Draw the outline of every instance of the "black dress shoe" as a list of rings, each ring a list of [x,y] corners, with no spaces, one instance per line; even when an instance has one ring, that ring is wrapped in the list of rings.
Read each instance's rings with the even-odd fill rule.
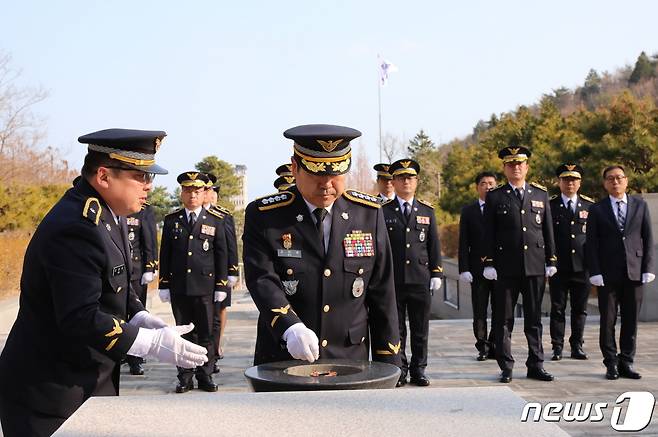
[[[487,354],[486,352],[481,351],[476,358],[477,361],[485,361],[488,359]]]
[[[527,378],[532,379],[543,381],[553,381],[554,379],[553,375],[549,373],[542,367],[532,367],[528,369],[527,374]]]
[[[407,383],[407,381],[406,374],[401,374],[396,384],[396,387],[401,387],[406,385]]]
[[[141,363],[130,363],[129,366],[131,375],[144,375],[144,372],[143,367]]]
[[[607,380],[617,380],[620,376],[616,365],[609,365],[605,367],[607,368],[605,376]]]
[[[502,383],[510,383],[512,380],[512,371],[511,369],[509,370],[503,370],[501,373],[499,381]]]
[[[562,348],[558,348],[554,349],[552,358],[550,359],[553,361],[560,361],[562,358]]]
[[[179,381],[175,389],[176,393],[184,393],[193,389],[194,385],[192,380],[185,382]]]
[[[631,367],[633,366],[629,364],[622,364],[620,363],[618,367],[618,372],[620,377],[632,379],[641,379],[641,375]]]
[[[582,346],[575,346],[577,347],[572,347],[571,352],[571,358],[581,360],[586,360],[588,359],[588,355],[586,354],[582,348]]]
[[[197,373],[197,377],[198,387],[199,389],[208,392],[216,392],[218,389],[218,387],[214,382],[211,376],[207,376],[205,375],[200,377]]]
[[[423,374],[418,374],[420,375],[415,375],[410,377],[410,384],[411,384],[419,386],[429,386],[430,384],[430,380]]]

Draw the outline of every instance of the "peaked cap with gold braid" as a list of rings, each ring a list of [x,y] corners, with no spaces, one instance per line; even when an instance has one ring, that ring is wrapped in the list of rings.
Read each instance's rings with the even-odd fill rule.
[[[205,188],[209,186],[208,184],[210,180],[206,174],[201,172],[195,171],[188,171],[180,174],[177,178],[178,183],[183,187],[194,187]]]
[[[163,131],[154,131],[114,128],[98,131],[78,137],[79,143],[88,144],[88,151],[106,154],[111,158],[121,163],[123,167],[136,169],[147,173],[162,174],[168,174],[167,170],[155,164],[155,155],[167,133]]]
[[[527,148],[522,146],[507,146],[499,151],[498,156],[504,163],[515,162],[526,162],[531,155],[531,151]]]
[[[294,141],[294,158],[301,167],[312,175],[339,175],[347,173],[351,164],[351,150],[350,141],[361,136],[361,132],[352,128],[340,126],[319,124],[299,126],[286,130],[283,135]]]
[[[420,167],[419,163],[411,159],[399,159],[390,165],[389,172],[393,177],[401,175],[406,175],[417,176],[420,172]]]
[[[559,178],[571,177],[572,178],[582,179],[583,169],[580,165],[576,164],[563,164],[556,168],[556,176]]]
[[[389,180],[392,179],[392,175],[389,173],[391,164],[384,163],[380,163],[375,165],[374,164],[373,169],[378,172],[377,173],[377,178],[381,178]]]

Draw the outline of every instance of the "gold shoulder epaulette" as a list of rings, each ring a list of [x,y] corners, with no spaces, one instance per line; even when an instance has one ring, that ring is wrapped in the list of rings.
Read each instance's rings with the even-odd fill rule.
[[[181,208],[175,211],[165,215],[165,218],[172,216],[178,216],[182,213],[184,212],[184,208]]]
[[[287,191],[282,192],[278,193],[256,199],[255,201],[258,206],[259,211],[263,211],[277,208],[281,207],[286,206],[292,203],[295,198],[295,194],[291,192]]]
[[[497,186],[490,190],[491,191],[500,189],[509,184],[500,183],[500,184],[497,185]]]
[[[550,200],[553,200],[557,198],[559,196],[556,194],[552,196],[551,195]]]
[[[382,206],[386,205],[394,200],[395,199],[385,199],[387,200],[381,199],[383,200],[380,200]]]
[[[531,185],[544,191],[548,191],[546,187],[538,183],[534,182],[530,182],[530,186]]]
[[[375,208],[380,208],[382,204],[380,202],[377,197],[363,192],[351,189],[347,189],[343,194],[348,200]]]
[[[146,202],[144,202],[143,206],[150,206],[150,203]]]
[[[225,215],[231,215],[231,211],[228,209],[222,206],[218,205],[213,205],[212,209],[215,209]]]
[[[96,225],[98,225],[102,209],[102,208],[98,199],[94,197],[89,197],[86,201],[82,214],[86,218],[92,222]]]
[[[210,208],[208,211],[208,213],[221,219],[225,218],[224,217],[224,215],[220,212],[219,211],[214,209],[215,208]]]
[[[419,199],[417,199],[419,203],[420,203],[433,209],[434,209],[434,205],[429,202]]]
[[[592,198],[588,196],[580,194],[579,195],[580,197],[585,200],[590,202],[595,203],[596,201]]]

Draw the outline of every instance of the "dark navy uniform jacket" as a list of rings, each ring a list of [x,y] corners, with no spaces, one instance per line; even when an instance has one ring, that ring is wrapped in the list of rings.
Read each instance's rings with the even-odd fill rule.
[[[608,196],[591,206],[589,210],[589,217],[586,236],[586,249],[587,265],[590,277],[601,274],[607,286],[609,281],[622,281],[626,279],[633,281],[641,281],[641,273],[655,273],[653,257],[654,249],[651,221],[647,204],[643,199],[629,195],[624,229],[622,233],[617,224],[616,216]]]
[[[523,202],[519,202],[510,185],[506,183],[487,193],[485,201],[484,213],[486,252],[485,267],[491,266],[496,268],[498,277],[545,276],[545,266],[555,266],[557,261],[554,242],[552,217],[549,204],[549,199],[545,188],[537,184],[526,184]]]
[[[468,271],[476,278],[481,279],[485,259],[484,218],[483,214],[480,208],[479,200],[467,205],[462,208],[459,225],[459,239],[458,264],[460,273]]]
[[[60,199],[39,224],[27,248],[21,280],[20,310],[0,358],[0,390],[4,399],[12,399],[32,409],[35,413],[67,418],[90,396],[119,395],[119,363],[134,341],[139,329],[126,323],[129,318],[144,308],[130,286],[130,266],[129,247],[126,232],[117,226],[109,209],[96,191],[83,178]]]
[[[383,209],[394,260],[395,284],[421,284],[429,287],[430,277],[442,277],[441,254],[437,227],[433,207],[429,204],[414,198],[408,223],[400,207],[399,200],[396,198],[384,204]]]
[[[189,226],[185,209],[181,209],[165,217],[161,242],[160,261],[160,289],[169,289],[172,294],[191,296],[211,295],[216,291],[226,291],[228,282],[227,277],[228,266],[227,247],[223,218],[214,210],[209,211],[202,208],[193,227]]]
[[[557,268],[559,274],[580,273],[585,270],[585,259],[584,250],[589,209],[593,202],[590,198],[579,195],[577,196],[575,213],[571,213],[567,207],[563,202],[562,196],[559,194],[550,200],[551,214],[552,214],[557,256]]]
[[[380,205],[376,197],[349,189],[334,202],[331,213],[331,233],[326,257],[312,217],[304,200],[296,188],[259,199],[249,203],[246,212],[243,238],[245,275],[248,288],[260,312],[254,362],[258,364],[292,359],[282,343],[282,336],[286,329],[295,323],[302,322],[317,334],[320,341],[320,358],[343,358],[368,360],[371,351],[373,360],[400,365],[399,350],[400,346],[391,252]]]
[[[139,280],[144,272],[154,272],[158,267],[157,234],[155,220],[153,209],[150,205],[145,204],[141,211],[126,217],[126,221],[128,234],[128,239],[132,248],[132,281]]]
[[[224,229],[227,246],[228,272],[228,276],[239,276],[239,267],[237,242],[234,218],[229,210],[220,206],[214,205],[210,208],[217,212],[221,219],[223,218]]]

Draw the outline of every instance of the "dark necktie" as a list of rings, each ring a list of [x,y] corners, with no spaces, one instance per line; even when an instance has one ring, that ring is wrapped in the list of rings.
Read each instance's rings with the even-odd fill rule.
[[[516,197],[517,197],[522,204],[523,201],[523,188],[515,188]]]
[[[190,212],[189,217],[189,221],[190,227],[193,227],[195,225],[196,221],[196,216],[195,212]]]
[[[568,215],[569,217],[573,217],[574,211],[573,213],[572,205],[572,201],[570,198],[567,203]]]
[[[410,205],[408,202],[404,202],[403,206],[404,208],[404,216],[408,223],[408,221],[410,217],[411,211]]]
[[[622,232],[624,231],[625,222],[625,218],[626,218],[623,211],[622,210],[622,205],[623,201],[620,200],[616,202],[618,207],[617,214],[617,220],[619,227]]]
[[[312,212],[316,219],[316,227],[319,238],[326,253],[324,241],[324,229],[323,222],[328,213],[327,209],[321,208],[317,208]]]

